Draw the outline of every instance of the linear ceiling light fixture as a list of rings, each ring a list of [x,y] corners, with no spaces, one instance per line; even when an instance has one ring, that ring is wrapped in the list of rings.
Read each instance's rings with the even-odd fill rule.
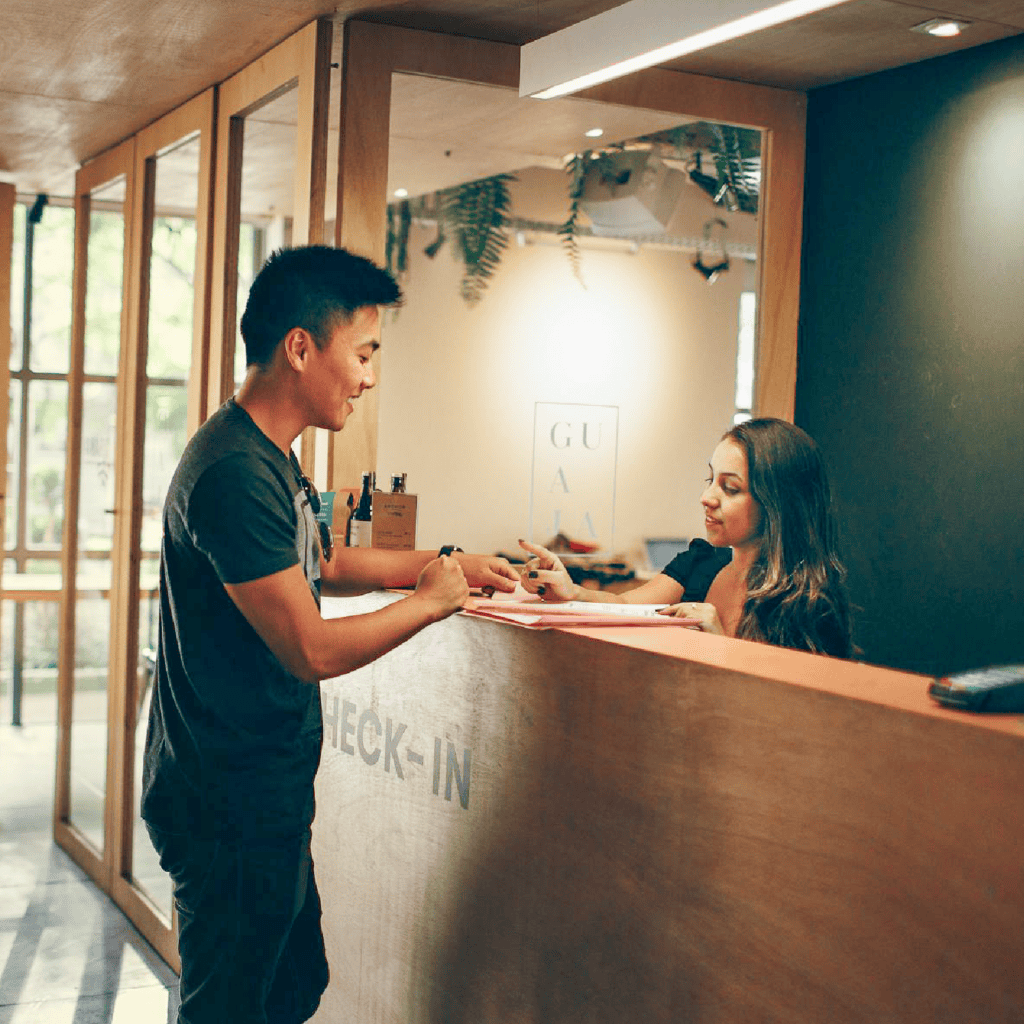
[[[713,0],[631,0],[617,7],[524,45],[521,49],[519,95],[544,99],[567,95],[610,80],[736,38],[846,2],[851,0]]]

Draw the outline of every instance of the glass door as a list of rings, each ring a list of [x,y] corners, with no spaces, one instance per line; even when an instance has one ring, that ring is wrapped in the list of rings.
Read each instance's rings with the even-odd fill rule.
[[[109,698],[111,684],[116,678],[112,584],[123,577],[117,544],[124,520],[117,498],[120,479],[118,454],[123,413],[122,358],[126,321],[125,287],[134,144],[129,140],[80,170],[76,180],[76,225],[71,360],[68,400],[68,443],[63,544],[63,592],[58,694],[58,757],[55,796],[55,838],[105,890],[109,890],[110,864],[109,848],[114,808],[108,798],[112,777],[108,740],[114,705]]]
[[[163,505],[168,485],[189,437],[204,416],[202,371],[208,342],[207,307],[209,288],[208,248],[214,97],[211,89],[140,133],[136,139],[132,269],[129,290],[133,346],[126,372],[126,434],[122,458],[126,468],[122,502],[130,512],[125,539],[129,584],[120,607],[123,681],[117,701],[122,724],[114,734],[124,747],[115,752],[118,816],[111,895],[146,937],[173,966],[178,967],[170,878],[162,871],[139,812],[143,756],[155,672],[159,614],[159,564]]]

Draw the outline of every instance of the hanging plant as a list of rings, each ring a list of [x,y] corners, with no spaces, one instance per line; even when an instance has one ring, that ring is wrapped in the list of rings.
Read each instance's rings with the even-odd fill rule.
[[[389,271],[397,275],[407,272],[409,233],[413,219],[433,221],[437,224],[436,238],[422,250],[432,259],[449,239],[453,244],[454,254],[463,264],[464,272],[460,287],[461,296],[471,307],[479,302],[507,247],[511,204],[508,183],[517,179],[512,174],[500,174],[439,191],[431,196],[389,204],[387,215],[386,263]]]
[[[387,205],[387,231],[385,247],[385,261],[387,270],[395,277],[402,277],[408,271],[408,243],[412,220],[412,212],[409,200],[402,200],[397,203]]]
[[[648,143],[660,149],[664,155],[691,162],[690,178],[704,190],[716,205],[753,214],[757,214],[761,165],[761,135],[758,130],[711,122],[695,122],[640,137],[637,141]],[[706,174],[701,159],[702,152],[710,156],[716,174]]]
[[[605,184],[610,183],[614,170],[613,153],[622,152],[621,147],[615,147],[612,152],[587,150],[570,157],[565,166],[569,179],[568,197],[569,203],[567,219],[559,226],[558,232],[575,277],[585,289],[586,284],[582,276],[579,243],[578,245],[580,202],[583,195],[588,174],[597,173]]]
[[[692,164],[688,177],[705,191],[716,205],[757,214],[760,177],[760,133],[755,130],[708,122],[695,122],[641,137],[628,144],[617,143],[600,150],[586,150],[569,157],[564,166],[569,179],[567,218],[555,228],[578,281],[586,288],[582,273],[579,236],[590,231],[579,223],[587,177],[598,174],[603,184],[622,183],[616,157],[636,145]],[[408,245],[412,220],[435,222],[438,234],[422,251],[432,259],[448,240],[464,268],[459,292],[470,307],[479,303],[507,248],[512,221],[509,183],[518,179],[507,173],[473,181],[418,198],[390,204],[387,209],[386,267],[397,277],[407,274],[409,263]],[[712,158],[715,174],[704,173],[701,166],[701,151]]]
[[[507,230],[511,212],[511,199],[508,183],[517,179],[512,174],[501,174],[460,185],[437,193],[437,216],[439,227],[439,239],[433,244],[438,247],[447,236],[451,238],[457,256],[464,265],[464,273],[460,287],[461,296],[471,307],[477,304],[499,264],[509,240]]]
[[[571,156],[565,167],[569,178],[568,198],[569,202],[567,219],[559,226],[558,232],[575,277],[586,288],[581,272],[580,253],[577,237],[578,232],[579,208],[592,151],[588,150]]]
[[[758,207],[760,164],[760,135],[756,132],[722,124],[711,124],[712,140],[711,150],[720,184],[732,191],[737,208],[745,212],[756,214]]]

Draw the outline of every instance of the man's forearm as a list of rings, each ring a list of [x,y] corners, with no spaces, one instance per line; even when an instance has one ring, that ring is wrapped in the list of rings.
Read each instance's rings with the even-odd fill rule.
[[[322,621],[314,644],[310,645],[308,667],[296,674],[311,681],[329,678],[349,672],[368,664],[406,641],[426,626],[447,616],[448,612],[418,595],[414,594],[372,612]]]
[[[380,589],[414,586],[421,571],[437,554],[432,551],[402,551],[368,548],[337,547],[330,561],[321,563],[321,580],[323,592],[329,595],[352,595]]]

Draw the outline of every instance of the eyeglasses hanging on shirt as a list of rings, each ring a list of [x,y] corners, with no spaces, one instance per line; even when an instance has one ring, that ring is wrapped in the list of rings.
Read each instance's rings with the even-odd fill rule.
[[[318,518],[323,504],[320,494],[314,483],[302,472],[293,453],[291,461],[300,478],[301,485],[305,493],[312,512],[318,524],[322,551],[324,560],[330,562],[334,549],[334,540],[332,528],[329,524]]]

